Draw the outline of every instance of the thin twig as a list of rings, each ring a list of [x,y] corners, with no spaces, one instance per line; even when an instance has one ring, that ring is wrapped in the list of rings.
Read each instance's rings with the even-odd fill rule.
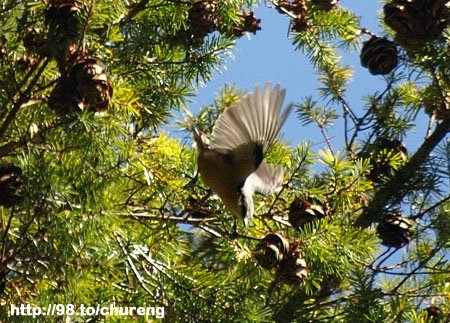
[[[46,58],[38,70],[34,77],[28,85],[26,90],[21,94],[17,100],[13,105],[12,109],[11,109],[0,127],[0,138],[4,137],[5,133],[17,114],[19,110],[22,106],[27,100],[32,91],[33,87],[35,86],[44,70],[50,61],[50,59]]]
[[[426,263],[430,261],[437,253],[441,248],[442,247],[438,245],[435,249],[431,251],[428,257],[418,263],[420,264],[415,268],[403,279],[398,283],[396,287],[394,287],[391,291],[391,293],[397,293],[398,289],[410,278],[418,272],[419,270],[420,269],[426,265]]]
[[[127,250],[122,242],[122,241],[119,235],[115,232],[113,232],[114,235],[118,243],[127,259],[127,263],[128,263],[138,281],[141,286],[148,294],[153,296],[153,293],[149,290],[144,281],[144,279],[137,269]]]
[[[270,214],[278,200],[283,192],[293,180],[296,174],[300,169],[307,157],[307,154],[305,154],[302,158],[298,164],[296,168],[292,173],[290,177],[287,182],[287,183],[284,184],[281,189],[277,194],[268,211],[267,210],[267,214]]]
[[[4,258],[6,245],[6,240],[7,236],[14,214],[14,207],[11,211],[11,213],[4,231],[3,233],[2,240],[2,247],[0,255],[0,264],[1,264]]]

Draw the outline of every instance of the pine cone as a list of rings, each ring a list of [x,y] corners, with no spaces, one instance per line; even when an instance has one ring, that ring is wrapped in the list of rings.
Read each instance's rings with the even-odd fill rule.
[[[301,282],[307,277],[308,273],[307,264],[305,258],[304,252],[300,248],[298,243],[293,243],[295,244],[291,244],[291,249],[284,259],[282,259],[280,263],[276,270],[276,277],[282,282],[286,284],[296,284]]]
[[[293,4],[289,1],[278,1],[275,5],[276,10],[281,14],[286,14],[291,11],[290,10],[292,5]]]
[[[190,24],[190,31],[192,34],[192,38],[198,42],[199,40],[203,41],[203,38],[210,33],[218,30],[219,17],[218,14],[218,7],[216,1],[212,0],[202,0],[194,3],[190,8],[188,17]]]
[[[413,51],[419,51],[427,42],[437,40],[441,35],[443,30],[448,26],[450,14],[448,0],[396,0],[384,6],[384,22],[396,32],[394,39],[396,43],[408,50]]]
[[[263,238],[258,246],[255,251],[255,257],[259,265],[266,269],[270,269],[276,267],[282,261],[286,254],[289,250],[289,244],[288,240],[284,238],[281,234],[275,233],[270,233]]]
[[[427,320],[424,322],[431,323],[437,323],[448,322],[450,321],[450,317],[449,315],[445,315],[443,311],[438,307],[434,305],[430,305],[425,309],[427,316]]]
[[[72,0],[51,0],[45,14],[45,24],[50,28],[50,33],[57,37],[60,40],[68,40],[70,41],[76,39],[79,35],[81,28],[81,17],[83,6],[82,1]]]
[[[305,1],[303,0],[296,0],[291,3],[289,10],[291,13],[298,17],[306,17],[307,13],[307,5]]]
[[[424,88],[424,92],[421,96],[422,103],[424,107],[425,111],[429,116],[434,115],[438,120],[442,120],[450,115],[450,90],[445,91],[445,89],[440,90],[434,86],[428,86]]]
[[[277,11],[282,14],[288,14],[291,16],[301,17],[305,17],[307,13],[307,6],[306,1],[302,0],[297,0],[293,1],[279,1],[275,4],[276,6]]]
[[[16,60],[15,63],[18,68],[19,69],[23,71],[28,72],[36,66],[36,58],[32,55],[28,55],[26,54]]]
[[[369,69],[369,72],[374,75],[384,75],[389,73],[398,65],[397,49],[394,43],[386,39],[376,37],[372,37],[366,42],[365,42],[360,55],[361,63],[362,66]]]
[[[77,86],[75,82],[67,78],[60,78],[57,83],[55,87],[51,93],[48,103],[50,108],[56,111],[60,115],[69,115],[74,113],[84,111],[85,106],[81,97],[77,90]]]
[[[312,25],[311,21],[307,19],[307,5],[306,1],[302,0],[296,0],[294,1],[279,1],[274,3],[278,12],[282,14],[286,14],[292,17],[291,22],[291,31],[297,32],[299,33],[305,31],[311,27]]]
[[[384,13],[384,22],[396,32],[400,33],[405,34],[409,32],[419,33],[423,33],[422,28],[418,23],[418,21],[420,14],[416,5],[415,2],[407,0],[394,0],[394,1],[385,5],[383,9]]]
[[[301,198],[296,198],[291,204],[289,208],[289,221],[292,226],[298,228],[302,228],[305,224],[313,222],[325,217],[326,215],[325,209],[324,205],[318,203],[314,203],[312,199],[305,200]]]
[[[360,152],[358,155],[363,158],[369,158],[372,166],[372,168],[368,177],[368,178],[375,183],[382,183],[384,178],[390,176],[395,170],[390,166],[388,156],[387,157],[386,152],[393,154],[400,154],[401,158],[405,161],[407,160],[407,151],[404,145],[400,141],[396,139],[391,139],[383,136],[376,139],[374,143],[370,145],[367,151]]]
[[[387,215],[386,219],[377,226],[377,232],[381,240],[383,245],[390,247],[400,248],[409,243],[410,239],[412,238],[411,225],[410,220],[400,214],[396,213]]]
[[[22,178],[22,172],[21,168],[11,163],[5,163],[0,166],[0,205],[7,207],[11,207],[17,204],[20,200],[18,193],[23,183]]]
[[[312,2],[314,6],[320,10],[323,10],[328,11],[333,9],[336,8],[338,1],[339,0],[313,0]]]
[[[255,17],[253,12],[243,12],[240,16],[242,23],[240,26],[236,26],[233,28],[233,32],[235,36],[240,37],[244,35],[247,32],[251,33],[256,34],[257,31],[261,29],[260,25],[261,19],[258,19]]]
[[[293,18],[291,21],[291,31],[293,31],[299,33],[303,32],[311,28],[312,26],[312,22],[305,16],[298,16],[300,17]]]
[[[84,104],[93,106],[95,111],[100,112],[106,111],[113,94],[113,88],[109,82],[106,74],[101,62],[96,59],[87,57],[73,66],[69,73],[69,79],[76,84],[77,90]]]
[[[420,9],[419,10],[427,15],[435,26],[439,33],[443,31],[450,23],[450,0],[417,0],[417,5]]]
[[[24,46],[27,50],[29,52],[35,54],[44,56],[48,55],[47,49],[45,48],[46,46],[46,41],[45,36],[42,30],[37,28],[32,28],[27,31],[24,36],[22,41]]]
[[[90,57],[90,51],[87,49],[81,49],[77,46],[73,45],[69,45],[66,49],[67,49],[62,55],[56,58],[58,69],[61,75],[67,77],[71,69],[76,63],[80,61],[80,58]]]
[[[70,69],[67,77],[61,77],[51,94],[49,100],[49,106],[60,114],[65,115],[82,111],[88,106],[92,108],[97,112],[102,112],[106,111],[113,94],[113,89],[108,80],[101,62],[88,56],[78,60]]]

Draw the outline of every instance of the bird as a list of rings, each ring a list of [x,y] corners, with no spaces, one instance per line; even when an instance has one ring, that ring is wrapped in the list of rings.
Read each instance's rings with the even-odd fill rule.
[[[255,192],[267,195],[273,194],[281,189],[284,171],[282,167],[276,167],[265,162],[264,158],[275,142],[281,128],[292,109],[292,103],[281,113],[281,109],[286,93],[286,89],[280,89],[280,85],[275,85],[272,90],[271,83],[267,83],[262,91],[256,86],[254,91],[248,94],[235,104],[227,108],[220,114],[215,122],[210,139],[196,127],[192,119],[189,123],[197,149],[197,167],[204,183],[212,189],[222,200],[226,209],[238,219],[241,219],[247,228],[254,212],[253,196]]]

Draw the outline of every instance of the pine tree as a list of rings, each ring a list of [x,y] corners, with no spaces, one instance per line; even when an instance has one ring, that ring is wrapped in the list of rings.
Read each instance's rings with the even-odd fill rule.
[[[395,0],[386,2],[380,16],[384,34],[378,36],[361,25],[357,15],[337,1],[294,0],[259,3],[273,8],[273,14],[285,16],[294,48],[308,57],[322,84],[318,97],[299,98],[295,113],[299,125],[313,124],[320,129],[327,147],[316,151],[308,141],[294,146],[279,142],[269,153],[270,162],[286,169],[282,191],[271,197],[255,196],[255,214],[251,227],[245,228],[225,210],[222,203],[196,175],[196,154],[187,131],[184,139],[161,130],[175,112],[185,112],[198,86],[211,80],[214,71],[223,68],[239,37],[264,32],[264,24],[253,11],[258,0],[142,0],[138,1],[78,0],[13,1],[3,1],[0,13],[0,321],[33,321],[32,317],[11,317],[10,305],[29,304],[42,307],[51,304],[162,307],[167,322],[445,322],[450,319],[449,287],[450,169],[450,82],[449,75],[450,3],[445,0]],[[383,92],[366,93],[364,110],[350,105],[352,68],[343,64],[341,54],[359,53],[362,65],[386,82]],[[225,86],[212,105],[203,107],[194,120],[208,134],[219,114],[245,95],[235,87]],[[105,320],[103,315],[80,316],[61,311],[57,315],[38,317],[42,321]],[[412,151],[402,143],[427,118],[427,134]],[[345,147],[332,147],[327,131],[337,122],[344,124]],[[105,319],[119,322],[156,319],[135,315],[109,316]],[[188,127],[184,122],[178,122],[180,129]]]

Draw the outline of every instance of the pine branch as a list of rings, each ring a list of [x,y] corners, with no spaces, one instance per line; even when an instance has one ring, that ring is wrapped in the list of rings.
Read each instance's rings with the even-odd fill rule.
[[[23,140],[18,140],[20,141],[15,141],[7,143],[1,146],[0,147],[0,157],[6,156],[7,155],[11,152],[27,143]]]
[[[436,255],[441,248],[439,244],[430,254],[428,257],[418,263],[420,264],[415,268],[398,283],[396,287],[395,287],[389,292],[393,293],[397,293],[400,287],[405,284],[405,282],[413,276],[417,274],[421,268],[422,268]]]
[[[12,209],[5,228],[3,234],[1,241],[2,241],[2,245],[0,253],[0,265],[2,264],[4,259],[6,259],[5,252],[7,238],[8,232],[10,228],[13,216],[14,216],[14,211],[16,210]]]
[[[386,206],[399,204],[408,192],[408,186],[418,169],[424,164],[434,149],[446,135],[450,130],[450,116],[441,122],[430,136],[426,138],[424,142],[416,152],[410,159],[392,178],[384,187],[377,191],[373,198],[370,202],[365,212],[358,217],[354,224],[355,226],[364,228],[369,226],[374,222],[380,222],[383,216]]]
[[[15,118],[19,110],[22,106],[28,100],[33,88],[36,84],[50,61],[51,60],[47,58],[37,70],[35,77],[31,81],[24,92],[22,92],[20,96],[13,106],[9,113],[5,118],[3,122],[0,127],[0,139],[4,136],[9,126]]]
[[[69,119],[64,119],[47,126],[42,127],[37,133],[36,132],[32,138],[29,133],[22,136],[18,139],[4,144],[0,146],[0,157],[6,156],[16,149],[30,145],[38,141],[49,131],[61,126],[69,124],[72,121]]]
[[[141,0],[140,2],[132,4],[130,7],[130,8],[129,12],[127,16],[123,21],[128,22],[126,21],[131,21],[138,13],[146,9],[147,6],[149,2],[149,0]]]
[[[138,281],[140,285],[148,294],[153,296],[154,294],[150,290],[146,284],[146,282],[144,278],[136,267],[130,255],[127,250],[120,237],[116,232],[113,232],[114,235],[123,253],[126,257],[127,262],[131,269],[134,275]]]
[[[292,182],[293,182],[294,178],[297,173],[301,168],[306,160],[309,154],[305,154],[301,159],[298,164],[294,171],[291,174],[288,181],[283,185],[282,185],[281,189],[277,194],[270,207],[266,214],[270,216],[271,213],[276,204],[280,199],[281,195],[285,189],[287,189]]]

